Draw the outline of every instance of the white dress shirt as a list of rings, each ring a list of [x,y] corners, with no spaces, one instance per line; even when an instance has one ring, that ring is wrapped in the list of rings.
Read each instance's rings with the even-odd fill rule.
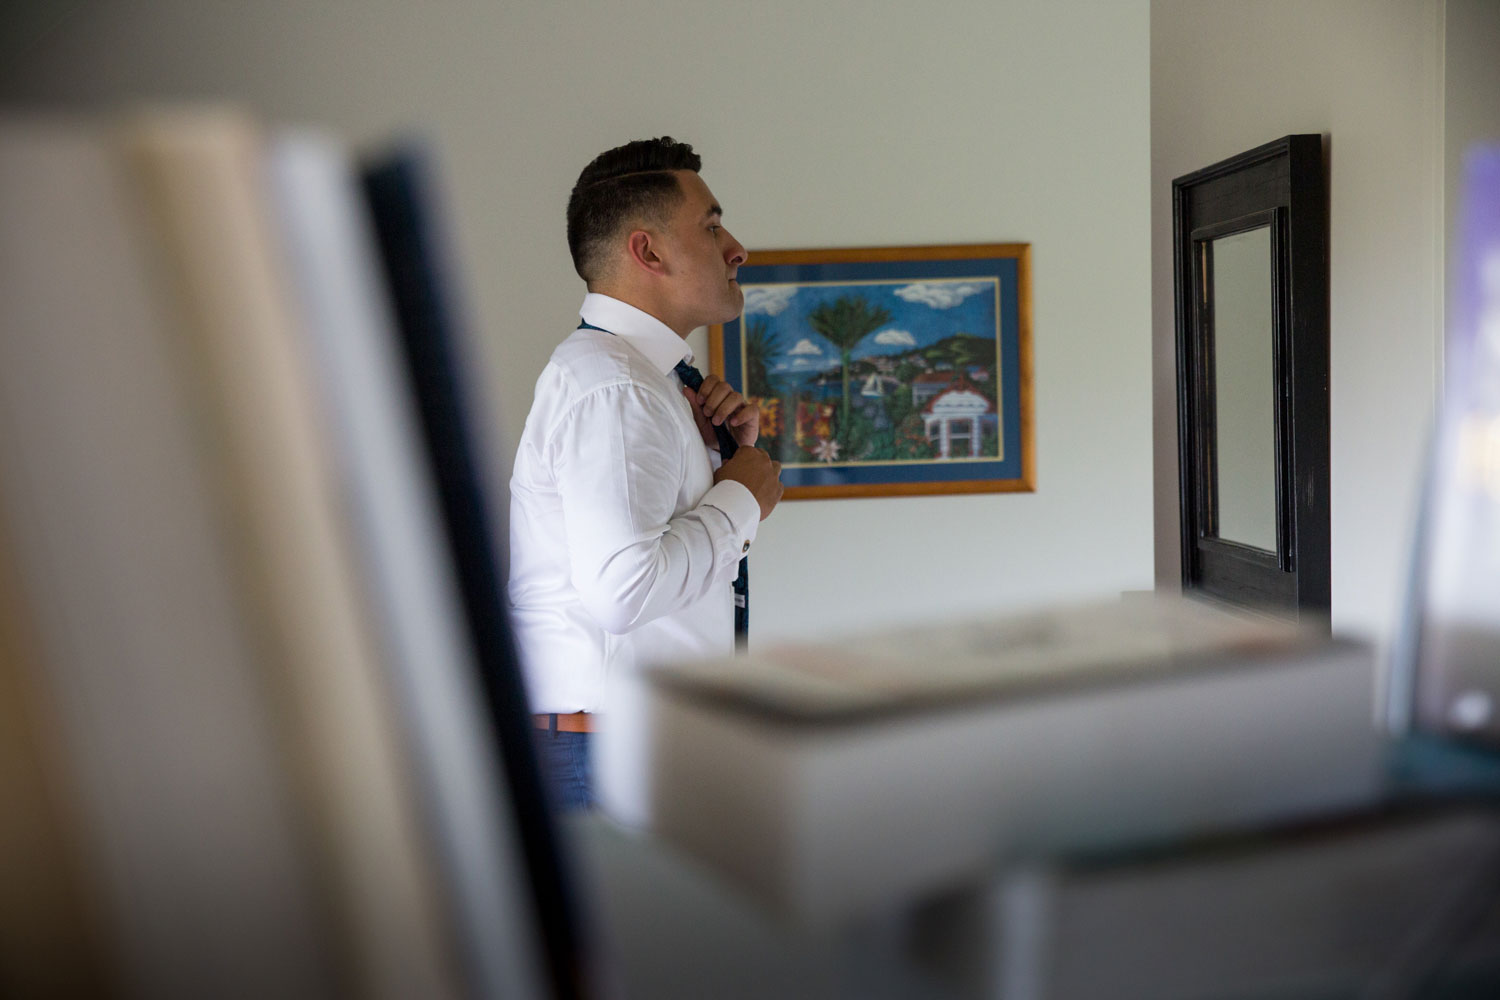
[[[580,310],[585,322],[609,332],[579,328],[558,346],[536,384],[534,400],[521,437],[511,480],[509,596],[533,712],[602,711],[609,681],[641,664],[733,653],[733,581],[739,560],[754,540],[761,512],[752,492],[736,481],[712,482],[719,453],[705,445],[673,367],[691,353],[686,342],[658,319],[618,299],[589,293]]]

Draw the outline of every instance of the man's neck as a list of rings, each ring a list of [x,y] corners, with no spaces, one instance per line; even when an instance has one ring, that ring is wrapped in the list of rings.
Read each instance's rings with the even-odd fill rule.
[[[661,322],[685,339],[696,326],[690,325],[684,330],[674,318],[670,309],[659,298],[638,287],[607,283],[591,283],[586,286],[588,292],[609,296],[644,312]]]

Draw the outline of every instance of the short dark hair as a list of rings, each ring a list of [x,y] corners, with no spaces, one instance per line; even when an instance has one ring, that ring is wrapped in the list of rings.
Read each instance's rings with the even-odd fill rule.
[[[601,274],[608,247],[624,227],[642,221],[660,224],[684,194],[673,172],[680,170],[700,171],[702,161],[689,144],[666,137],[634,141],[601,153],[584,169],[572,191],[567,208],[567,238],[575,269],[586,282],[596,280]]]

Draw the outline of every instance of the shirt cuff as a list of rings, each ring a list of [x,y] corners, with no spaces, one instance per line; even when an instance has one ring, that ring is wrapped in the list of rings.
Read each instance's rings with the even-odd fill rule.
[[[735,531],[741,555],[748,551],[755,538],[760,520],[760,505],[750,490],[738,481],[726,479],[712,486],[704,495],[701,504],[714,507],[726,515]]]

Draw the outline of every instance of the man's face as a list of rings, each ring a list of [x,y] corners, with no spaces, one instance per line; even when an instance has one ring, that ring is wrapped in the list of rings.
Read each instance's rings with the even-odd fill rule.
[[[744,248],[722,225],[721,210],[710,190],[698,174],[691,171],[675,171],[683,196],[673,212],[665,232],[674,309],[688,328],[723,323],[738,317],[743,306],[743,294],[735,278],[738,269],[749,257]]]

